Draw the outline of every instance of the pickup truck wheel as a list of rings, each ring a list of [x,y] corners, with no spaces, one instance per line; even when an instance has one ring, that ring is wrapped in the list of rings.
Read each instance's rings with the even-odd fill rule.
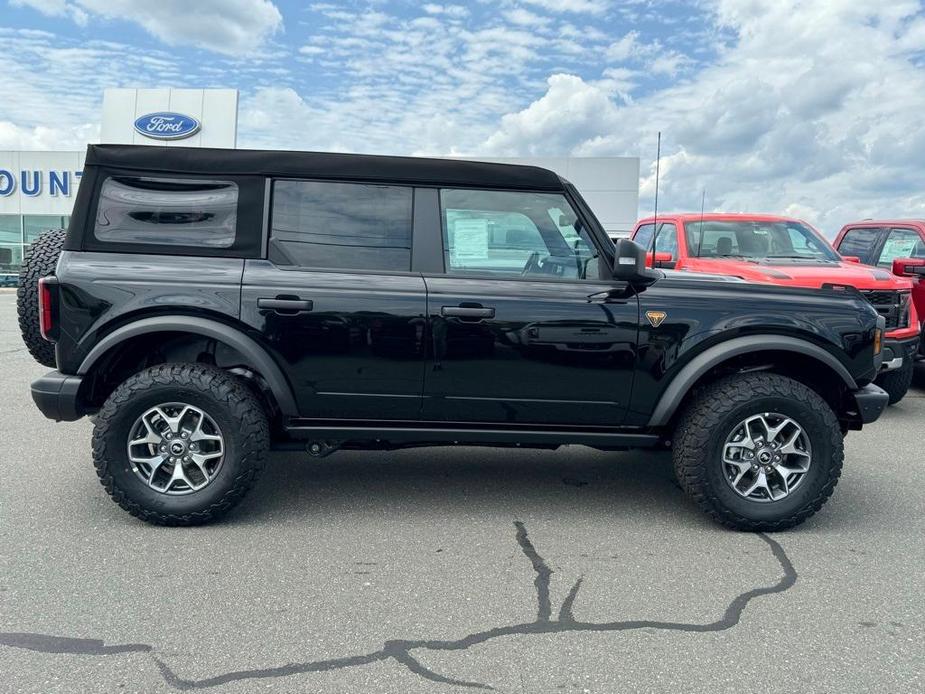
[[[21,265],[17,293],[17,308],[19,327],[25,345],[37,362],[48,367],[56,367],[55,348],[54,344],[44,339],[41,334],[39,324],[38,299],[38,280],[54,273],[65,240],[66,230],[60,229],[43,232],[29,247]]]
[[[892,405],[901,401],[907,393],[912,383],[914,372],[912,359],[907,356],[903,361],[903,365],[899,368],[879,375],[875,382],[881,388],[886,391],[889,396],[889,404]]]
[[[825,400],[810,388],[788,377],[767,373],[753,373],[726,377],[708,386],[696,396],[679,420],[674,438],[673,456],[676,475],[682,487],[708,515],[721,524],[734,529],[753,531],[777,531],[798,525],[818,511],[832,493],[840,475],[844,457],[843,438],[837,417]]]
[[[108,398],[95,421],[93,437],[93,460],[104,488],[123,509],[146,522],[162,525],[196,525],[215,520],[239,502],[262,473],[269,444],[269,430],[265,411],[253,392],[231,375],[215,367],[199,364],[167,364],[149,368],[125,380]]]

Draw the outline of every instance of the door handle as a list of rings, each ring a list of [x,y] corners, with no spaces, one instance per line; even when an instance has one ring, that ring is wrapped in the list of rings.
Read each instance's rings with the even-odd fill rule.
[[[476,321],[488,318],[494,318],[495,314],[495,309],[490,307],[472,306],[443,306],[441,309],[441,315],[445,317],[458,317],[464,320],[471,320]]]
[[[292,315],[313,310],[313,301],[294,298],[286,298],[278,297],[276,298],[258,298],[257,305],[259,309],[271,310],[286,315]]]

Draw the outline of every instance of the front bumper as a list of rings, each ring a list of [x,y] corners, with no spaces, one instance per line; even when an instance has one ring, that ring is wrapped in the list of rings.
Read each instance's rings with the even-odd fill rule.
[[[881,388],[872,383],[851,393],[854,399],[858,418],[862,424],[868,424],[877,420],[885,410],[889,402],[889,395]]]
[[[916,335],[915,337],[903,339],[884,338],[882,354],[882,364],[879,369],[881,373],[898,369],[902,367],[906,359],[914,360],[919,348],[920,338]]]
[[[80,418],[84,414],[79,406],[78,395],[82,380],[80,376],[63,374],[58,371],[52,371],[32,382],[31,388],[32,398],[39,409],[46,417],[59,421],[74,421]]]

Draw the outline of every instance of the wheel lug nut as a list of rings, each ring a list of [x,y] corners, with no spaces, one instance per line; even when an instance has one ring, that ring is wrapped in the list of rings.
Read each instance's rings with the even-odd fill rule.
[[[185,432],[184,431],[181,435],[182,438],[187,438],[188,434]]]

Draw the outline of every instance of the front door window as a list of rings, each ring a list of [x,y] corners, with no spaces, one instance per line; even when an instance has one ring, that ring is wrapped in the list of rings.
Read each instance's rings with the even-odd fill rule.
[[[457,275],[484,275],[556,280],[600,279],[599,255],[588,234],[566,198],[560,194],[454,189],[441,190],[446,273]]]

